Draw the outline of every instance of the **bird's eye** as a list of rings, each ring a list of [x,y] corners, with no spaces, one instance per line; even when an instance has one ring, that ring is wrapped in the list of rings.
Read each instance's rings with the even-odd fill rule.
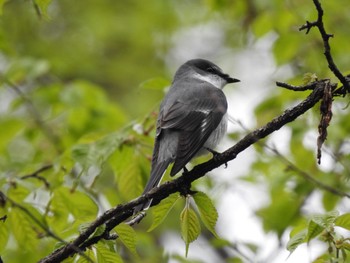
[[[207,68],[207,71],[211,73],[214,73],[215,71],[216,70],[212,67],[208,67],[210,68]]]

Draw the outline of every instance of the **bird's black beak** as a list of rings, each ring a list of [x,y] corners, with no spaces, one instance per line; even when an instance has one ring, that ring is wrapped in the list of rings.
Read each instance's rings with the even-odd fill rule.
[[[229,77],[227,80],[228,83],[233,83],[240,82],[240,80],[238,79],[233,78]]]
[[[229,83],[233,83],[240,82],[240,80],[238,79],[232,78],[227,74],[225,74],[224,77],[228,84]]]

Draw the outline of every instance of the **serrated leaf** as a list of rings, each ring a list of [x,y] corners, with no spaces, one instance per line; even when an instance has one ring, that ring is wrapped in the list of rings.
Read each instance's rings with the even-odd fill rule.
[[[12,232],[17,242],[20,246],[22,250],[27,251],[34,250],[39,240],[35,238],[37,233],[34,232],[33,228],[33,224],[25,214],[17,209],[12,209],[8,216],[8,221],[10,224]]]
[[[287,250],[291,253],[301,244],[305,242],[305,239],[307,232],[306,230],[303,230],[291,237],[287,244]]]
[[[99,263],[122,263],[123,261],[119,254],[116,252],[109,249],[103,244],[98,243],[95,247],[96,247],[96,251],[97,261]]]
[[[218,237],[215,228],[218,217],[218,213],[211,200],[205,193],[201,192],[198,192],[193,195],[193,197],[199,211],[200,217],[206,228],[216,237]]]
[[[87,249],[84,253],[85,257],[78,254],[77,257],[79,257],[77,261],[74,262],[78,263],[88,263],[95,262],[95,256],[92,250],[91,249]]]
[[[318,78],[316,74],[314,73],[305,73],[303,77],[303,85],[306,85],[312,83],[312,82],[317,81]]]
[[[332,228],[335,221],[339,214],[339,212],[337,211],[332,211],[324,214],[319,214],[312,216],[311,220],[318,224],[319,225],[327,229]]]
[[[126,224],[120,224],[114,228],[118,235],[121,242],[136,256],[137,256],[136,245],[136,233],[134,229],[130,226]]]
[[[336,218],[335,223],[335,225],[341,227],[345,229],[350,230],[350,213],[346,213]]]
[[[320,225],[314,221],[312,219],[309,223],[306,238],[305,236],[306,242],[308,242],[312,239],[319,235],[325,228],[325,227]]]
[[[176,193],[171,195],[165,199],[162,200],[158,205],[153,208],[152,207],[152,212],[154,219],[152,224],[148,230],[146,231],[150,232],[162,223],[168,214],[175,204],[178,199],[180,198],[179,194]]]
[[[72,157],[75,161],[80,163],[85,170],[93,166],[101,167],[106,161],[115,151],[120,144],[120,135],[112,133],[102,138],[97,140],[90,143],[78,144],[73,147],[72,152]]]
[[[142,178],[142,162],[144,157],[139,154],[133,147],[127,146],[124,145],[115,152],[111,157],[109,163],[112,167],[116,177],[118,189],[118,193],[124,200],[128,200],[132,199],[136,197],[140,194],[143,189]]]
[[[186,205],[180,216],[181,228],[181,235],[183,240],[184,240],[186,247],[186,257],[188,253],[189,244],[197,239],[199,235],[201,230],[200,225],[200,223],[196,214],[194,210],[189,207],[191,206],[187,205]]]
[[[86,221],[93,220],[96,216],[98,211],[98,207],[96,203],[86,194],[78,191],[72,192],[67,188],[61,188],[56,190],[51,201],[51,209],[55,216],[55,217],[63,219],[67,218],[68,214],[72,215],[78,220],[82,221]]]
[[[117,182],[119,193],[125,200],[129,200],[136,197],[139,193],[137,189],[137,186],[141,185],[141,178],[140,174],[141,174],[140,168],[137,164],[137,158],[133,158],[128,161],[129,164],[122,173],[118,175]]]

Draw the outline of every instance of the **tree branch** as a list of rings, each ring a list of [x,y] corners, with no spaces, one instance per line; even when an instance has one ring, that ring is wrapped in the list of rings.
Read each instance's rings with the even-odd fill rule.
[[[7,201],[11,203],[12,207],[16,207],[17,208],[27,215],[30,219],[42,229],[45,231],[46,235],[51,237],[64,244],[67,244],[67,242],[61,238],[56,234],[48,227],[29,211],[26,207],[21,205],[5,195],[4,193],[0,191],[0,197],[3,203],[7,202]],[[85,255],[81,249],[76,246],[72,245],[71,249],[75,252],[73,253],[78,253],[83,257],[85,258],[87,262],[93,262],[89,257]],[[6,220],[7,216],[2,217],[3,222],[4,221]]]
[[[47,164],[49,165],[44,165],[44,166],[40,168],[36,171],[30,174],[25,175],[20,178],[23,180],[31,178],[35,178],[43,182],[46,188],[49,188],[50,186],[49,182],[44,177],[39,175],[41,173],[47,170],[52,168],[54,166],[51,164]]]
[[[329,69],[330,69],[343,85],[343,86],[348,93],[350,92],[350,85],[347,79],[340,71],[334,62],[333,58],[331,54],[331,48],[329,44],[329,38],[333,37],[333,34],[331,34],[327,33],[324,26],[323,19],[324,12],[320,3],[319,0],[313,0],[315,6],[318,13],[318,16],[317,21],[312,22],[306,21],[306,24],[300,27],[299,31],[307,29],[306,30],[306,34],[308,34],[312,27],[317,27],[321,35],[323,41],[324,49],[324,54],[327,60]]]
[[[123,222],[133,214],[133,208],[138,205],[151,199],[155,200],[152,204],[153,206],[171,194],[176,192],[180,192],[185,188],[189,187],[192,182],[204,176],[210,171],[226,163],[235,159],[237,155],[258,141],[264,138],[270,134],[278,130],[283,126],[300,116],[313,107],[316,103],[322,99],[325,86],[325,81],[319,81],[315,83],[315,88],[307,98],[296,106],[287,110],[279,116],[275,118],[264,126],[248,134],[233,146],[221,154],[206,162],[196,166],[190,171],[171,181],[166,182],[158,187],[154,188],[144,195],[127,203],[119,205],[107,211],[100,216],[82,233],[73,241],[44,258],[39,262],[43,263],[54,262],[59,262],[76,253],[76,248],[83,250],[88,246],[93,245],[106,236],[114,227]],[[106,232],[100,236],[89,238],[99,226],[106,224]]]
[[[312,183],[322,190],[327,191],[335,195],[342,197],[350,198],[350,194],[347,193],[328,185],[317,179],[313,176],[306,172],[301,169],[287,158],[284,156],[274,147],[269,146],[265,144],[265,147],[272,151],[275,155],[279,157],[287,166],[289,170],[291,170],[295,172],[301,176],[306,180]]]
[[[52,128],[47,125],[46,124],[42,118],[42,117],[28,96],[16,85],[10,81],[6,79],[2,80],[13,90],[14,90],[19,97],[24,101],[24,104],[31,115],[32,116],[35,123],[41,130],[48,140],[53,146],[55,150],[59,153],[63,152],[60,140],[59,139],[53,131]]]
[[[295,91],[299,91],[314,90],[315,86],[316,86],[317,82],[313,82],[308,84],[304,86],[296,86],[286,83],[277,81],[276,84],[277,86],[290,90]]]

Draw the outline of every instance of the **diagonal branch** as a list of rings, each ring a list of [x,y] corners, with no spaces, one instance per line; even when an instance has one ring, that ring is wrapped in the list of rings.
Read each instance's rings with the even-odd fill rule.
[[[295,172],[306,180],[312,183],[312,184],[325,191],[327,191],[333,194],[341,197],[345,197],[350,199],[350,194],[347,193],[339,189],[337,189],[331,186],[324,183],[305,171],[304,171],[286,157],[280,153],[277,149],[277,148],[266,145],[265,146],[265,147],[272,151],[275,155],[279,157],[283,163],[287,165],[288,169],[293,171]]]
[[[210,171],[226,163],[235,159],[237,155],[258,141],[278,130],[283,126],[300,116],[309,110],[318,102],[322,99],[325,85],[325,81],[319,81],[315,83],[315,88],[309,96],[303,101],[294,107],[285,111],[279,116],[275,118],[264,126],[248,134],[233,146],[221,154],[219,154],[212,159],[206,162],[196,166],[190,171],[175,179],[163,184],[158,187],[154,188],[144,195],[127,203],[119,205],[107,211],[100,216],[82,233],[73,241],[44,258],[40,261],[41,263],[54,262],[59,262],[76,253],[76,248],[83,250],[87,247],[93,245],[103,238],[116,226],[124,221],[133,214],[133,208],[138,205],[152,199],[154,200],[153,206],[171,194],[177,192],[182,192],[184,188],[188,188],[192,182],[204,176]],[[89,238],[99,226],[106,224],[106,230],[104,234],[98,237]]]
[[[23,91],[16,85],[10,81],[6,79],[4,81],[23,101],[29,113],[32,116],[35,123],[41,130],[48,140],[53,146],[55,150],[59,153],[63,152],[61,143],[59,139],[50,126],[46,125],[41,115],[33,103]]]

